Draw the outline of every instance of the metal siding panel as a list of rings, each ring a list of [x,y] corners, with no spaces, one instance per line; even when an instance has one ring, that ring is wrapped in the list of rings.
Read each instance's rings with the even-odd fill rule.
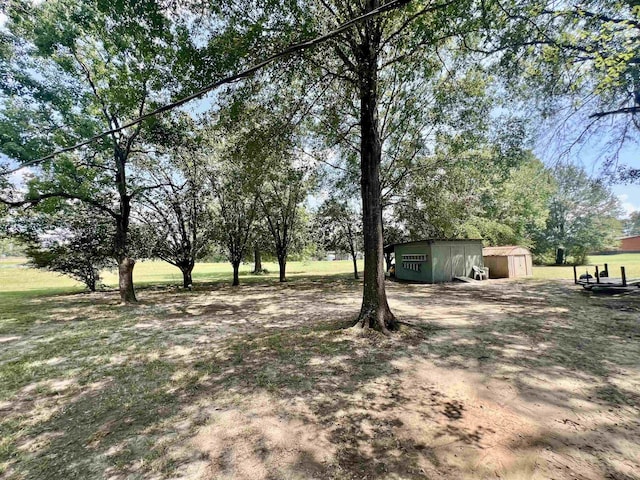
[[[426,243],[414,243],[416,244],[403,245],[399,245],[394,248],[395,252],[396,270],[396,278],[403,280],[419,282],[430,282],[430,264],[432,260],[429,250],[429,245]],[[427,254],[427,262],[422,263],[420,272],[402,268],[402,254]]]
[[[482,255],[482,244],[470,243],[465,245],[465,255],[466,263],[465,276],[472,277],[473,275],[473,266],[484,267],[484,263]]]
[[[439,245],[432,245],[432,257],[433,279],[433,283],[439,283],[451,280],[450,274],[451,272],[451,262],[450,247]]]
[[[455,246],[451,245],[451,262],[452,266],[451,271],[451,278],[459,276],[465,276],[465,251],[464,246]]]

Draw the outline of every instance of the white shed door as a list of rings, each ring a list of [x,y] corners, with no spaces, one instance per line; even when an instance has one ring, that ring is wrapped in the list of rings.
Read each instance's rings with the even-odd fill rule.
[[[526,257],[523,255],[519,255],[514,257],[515,272],[514,271],[515,276],[526,276],[527,274]]]

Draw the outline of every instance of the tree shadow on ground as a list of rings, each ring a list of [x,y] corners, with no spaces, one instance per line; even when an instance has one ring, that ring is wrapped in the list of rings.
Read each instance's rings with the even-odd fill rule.
[[[548,449],[591,461],[595,478],[625,478],[624,463],[632,465],[640,426],[631,420],[638,411],[638,390],[620,380],[621,372],[633,379],[638,375],[640,326],[629,310],[613,308],[618,299],[593,298],[559,284],[510,284],[506,288],[390,285],[391,304],[405,322],[392,338],[355,335],[348,327],[357,313],[359,284],[348,279],[334,283],[322,277],[263,287],[251,285],[236,289],[218,284],[195,292],[147,292],[143,304],[127,311],[106,301],[57,297],[38,303],[40,321],[32,318],[0,354],[0,474],[22,478],[139,478],[181,475],[208,478],[493,478],[473,465],[490,453],[503,425],[478,413],[484,400],[447,391],[442,372],[476,376],[489,387],[497,377],[521,400],[508,414],[522,413],[518,408],[540,408],[526,417],[584,407],[590,418],[559,418],[558,430],[505,438],[504,444],[517,454]],[[566,385],[569,378],[585,384],[579,390]],[[624,299],[628,308],[635,308],[637,298]],[[507,466],[501,474],[519,473]],[[441,369],[421,372],[433,364]],[[542,456],[549,465],[556,460]]]

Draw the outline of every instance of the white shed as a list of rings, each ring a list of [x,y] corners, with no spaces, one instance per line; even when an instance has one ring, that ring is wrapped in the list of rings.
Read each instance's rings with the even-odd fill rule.
[[[533,275],[533,271],[532,254],[527,248],[519,246],[500,246],[498,247],[484,247],[483,254],[484,266],[489,268],[490,278],[506,278],[529,277]]]

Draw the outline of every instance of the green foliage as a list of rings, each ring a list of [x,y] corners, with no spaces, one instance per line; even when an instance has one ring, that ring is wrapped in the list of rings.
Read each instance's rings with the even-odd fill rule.
[[[15,239],[7,238],[0,238],[0,257],[19,257],[24,256],[24,245],[20,242]]]
[[[139,198],[139,204],[135,211],[135,218],[139,234],[135,236],[141,243],[138,249],[146,258],[159,258],[179,268],[186,273],[190,273],[196,261],[203,258],[207,254],[210,247],[214,229],[209,212],[209,204],[212,198],[208,184],[208,171],[205,163],[206,149],[201,127],[184,115],[174,117],[161,122],[156,122],[152,130],[154,144],[158,146],[152,158],[140,161],[152,186],[141,191]]]
[[[567,143],[569,149],[588,140],[602,145],[603,171],[631,180],[639,178],[638,167],[622,165],[617,160],[621,145],[635,143],[639,127],[638,118],[640,111],[640,76],[637,53],[640,49],[640,9],[632,2],[616,0],[591,0],[584,2],[563,2],[551,3],[544,0],[513,1],[505,3],[502,13],[495,16],[491,24],[494,34],[487,33],[487,44],[484,49],[492,52],[509,78],[514,101],[528,108],[534,103],[543,117],[551,117],[562,124],[563,137],[558,139]]]
[[[119,126],[157,104],[168,100],[173,92],[171,68],[181,44],[177,36],[179,20],[158,1],[123,2],[58,0],[36,3],[18,0],[9,4],[6,39],[10,43],[0,51],[3,74],[0,84],[4,96],[0,97],[0,151],[20,162],[33,160],[102,132]],[[43,198],[56,197],[77,200],[110,216],[114,224],[112,248],[121,259],[132,254],[129,231],[132,201],[149,187],[147,174],[135,164],[149,152],[142,145],[149,149],[152,136],[146,124],[112,134],[97,142],[46,162],[36,169],[23,201],[36,204]],[[13,198],[21,196],[19,192],[13,192]]]
[[[109,219],[98,211],[86,208],[79,204],[71,204],[64,202],[54,202],[58,205],[53,209],[42,206],[27,216],[17,217],[13,230],[27,245],[25,252],[29,260],[29,264],[37,268],[53,271],[70,277],[84,283],[90,291],[95,291],[100,281],[100,271],[106,268],[115,266],[111,238],[113,234],[113,226]]]
[[[278,163],[267,173],[264,184],[259,197],[261,212],[266,221],[267,227],[271,234],[274,249],[277,257],[285,261],[292,249],[301,250],[305,244],[305,223],[306,215],[302,205],[313,184],[313,180],[309,178],[309,173],[306,168],[293,165],[293,158],[287,158]]]
[[[624,225],[624,235],[631,236],[640,235],[640,211],[636,211],[630,214],[629,219],[625,220]]]
[[[584,169],[571,165],[557,167],[553,174],[558,187],[549,204],[549,216],[544,230],[540,232],[536,247],[536,254],[549,254],[563,248],[566,256],[572,258],[574,263],[584,264],[589,253],[615,248],[621,231],[619,202],[608,187],[602,181],[589,178]]]
[[[253,225],[259,213],[259,198],[262,187],[262,175],[254,176],[250,173],[252,169],[244,168],[253,160],[249,158],[238,159],[227,155],[225,149],[219,146],[215,156],[210,156],[208,170],[209,182],[213,196],[213,200],[210,211],[213,219],[213,229],[215,237],[221,245],[228,259],[232,264],[237,266],[244,258],[251,240],[252,230]]]
[[[544,227],[548,212],[548,199],[553,191],[553,183],[543,164],[524,149],[520,151],[520,158],[508,157],[486,145],[480,150],[461,151],[455,143],[452,148],[448,148],[442,143],[440,155],[420,159],[403,198],[393,208],[395,219],[406,233],[407,239],[414,240],[433,237],[442,238],[482,238],[487,245],[517,244],[530,247],[534,245],[536,231]]]
[[[314,220],[314,229],[316,233],[316,237],[320,238],[320,245],[327,250],[331,250],[352,255],[361,250],[362,222],[360,214],[346,202],[337,200],[333,197],[324,201],[317,210]]]

